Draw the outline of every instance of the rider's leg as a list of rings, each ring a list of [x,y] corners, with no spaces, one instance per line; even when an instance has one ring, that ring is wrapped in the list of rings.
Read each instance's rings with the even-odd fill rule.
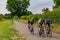
[[[30,24],[28,24],[28,28],[30,31]]]
[[[32,23],[30,27],[30,32],[32,32]]]
[[[41,30],[41,24],[39,24],[39,33],[40,37],[42,33]]]
[[[52,37],[52,32],[50,24],[49,25],[49,37]]]
[[[31,26],[31,33],[34,34],[34,32],[33,23]]]
[[[43,22],[42,27],[42,34],[43,38],[45,35],[45,29],[44,31],[45,24]]]
[[[50,24],[48,24],[48,31],[49,29],[48,33],[50,34],[51,28],[50,29]]]
[[[49,33],[47,32],[49,31],[48,24],[46,24],[46,31],[47,37]]]
[[[40,37],[41,35],[44,36],[44,28],[41,23],[40,28]]]

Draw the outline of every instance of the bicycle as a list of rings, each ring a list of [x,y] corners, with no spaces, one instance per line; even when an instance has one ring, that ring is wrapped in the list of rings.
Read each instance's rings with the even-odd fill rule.
[[[47,36],[48,37],[52,37],[52,32],[51,27],[47,26],[46,32]]]
[[[44,26],[43,25],[39,25],[39,34],[40,36],[44,36]]]
[[[34,30],[33,23],[30,28],[31,35],[32,33],[34,36]]]

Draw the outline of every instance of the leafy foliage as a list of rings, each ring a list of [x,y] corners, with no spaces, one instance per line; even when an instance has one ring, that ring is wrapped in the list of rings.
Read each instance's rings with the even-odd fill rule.
[[[49,11],[49,9],[48,8],[44,8],[43,7],[42,12],[44,12],[44,13]]]
[[[21,16],[20,19],[23,19],[27,20],[31,17],[29,16]]]
[[[7,7],[8,11],[10,11],[12,15],[12,16],[17,15],[19,17],[23,15],[26,15],[27,9],[30,4],[29,5],[29,0],[7,0]]]
[[[27,11],[27,14],[25,15],[32,15],[32,12],[31,11]]]
[[[55,7],[59,7],[60,5],[60,0],[54,0],[55,6]]]
[[[4,17],[6,19],[11,19],[11,17],[12,19],[11,14],[5,14]]]
[[[60,21],[60,8],[55,8],[53,11],[45,13],[46,14],[42,14],[42,15],[46,20],[49,16],[53,21],[55,23],[59,23]]]
[[[60,8],[56,8],[52,11],[45,12],[44,14],[32,15],[27,17],[29,18],[25,18],[28,16],[24,16],[23,19],[25,19],[25,20],[30,18],[31,19],[32,18],[36,21],[40,18],[48,19],[46,18],[50,17],[53,21],[53,23],[60,23]]]
[[[0,20],[4,19],[3,18],[3,15],[0,15]]]

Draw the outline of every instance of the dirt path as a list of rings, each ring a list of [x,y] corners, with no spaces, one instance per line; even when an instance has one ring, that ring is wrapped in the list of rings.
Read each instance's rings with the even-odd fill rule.
[[[38,29],[35,28],[35,35],[30,34],[29,30],[27,29],[27,25],[26,25],[23,23],[16,21],[14,21],[15,25],[16,25],[16,29],[23,34],[27,36],[28,40],[60,40],[60,35],[55,33],[52,34],[54,35],[50,38],[51,37],[40,37],[38,33]],[[34,25],[34,27],[35,27],[35,26]]]

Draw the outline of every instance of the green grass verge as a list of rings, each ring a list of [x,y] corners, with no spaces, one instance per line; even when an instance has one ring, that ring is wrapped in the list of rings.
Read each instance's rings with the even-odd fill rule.
[[[58,24],[52,24],[53,28],[52,27],[53,32],[60,34],[60,25]]]
[[[5,21],[0,21],[0,40],[18,40],[19,38],[18,32],[14,29],[12,28],[13,24],[14,23],[10,20],[3,20]]]

